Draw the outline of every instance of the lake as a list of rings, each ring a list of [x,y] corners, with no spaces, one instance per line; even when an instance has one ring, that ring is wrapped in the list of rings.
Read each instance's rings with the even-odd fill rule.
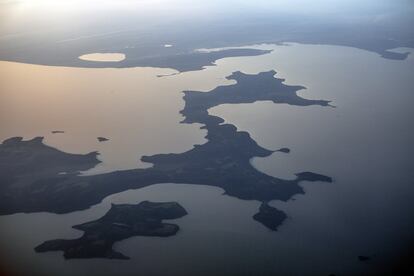
[[[91,53],[93,54],[88,54],[82,55],[78,57],[79,59],[88,61],[107,62],[116,62],[121,61],[125,59],[125,54],[121,53]]]

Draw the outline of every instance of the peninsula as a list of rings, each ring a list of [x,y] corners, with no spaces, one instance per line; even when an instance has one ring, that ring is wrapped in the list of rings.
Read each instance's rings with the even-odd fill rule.
[[[227,78],[237,81],[234,85],[218,87],[209,92],[184,91],[185,108],[181,111],[184,117],[183,123],[200,123],[207,132],[207,142],[202,145],[196,145],[189,151],[176,154],[161,154],[141,157],[142,161],[154,164],[151,168],[119,171],[103,174],[87,176],[79,176],[76,172],[97,165],[96,153],[79,156],[68,155],[43,144],[41,138],[36,138],[30,141],[22,141],[19,137],[0,143],[0,173],[1,179],[0,214],[11,214],[19,212],[42,212],[65,213],[88,208],[109,195],[130,189],[135,189],[158,183],[183,183],[209,185],[222,188],[227,195],[243,199],[260,201],[262,204],[255,219],[273,231],[283,222],[284,216],[267,205],[270,200],[288,201],[293,195],[305,193],[299,183],[303,181],[316,181],[333,182],[330,177],[311,172],[299,172],[294,180],[286,180],[270,176],[255,169],[249,161],[254,157],[262,157],[285,153],[266,149],[258,145],[247,132],[239,131],[232,124],[223,124],[223,119],[209,114],[208,109],[221,104],[251,103],[257,101],[267,101],[302,106],[316,105],[329,106],[329,100],[308,100],[297,95],[297,91],[305,87],[284,85],[283,79],[274,78],[276,72],[270,71],[252,75],[236,72]],[[43,152],[49,152],[47,160],[30,158]],[[44,166],[43,171],[33,174],[27,172],[35,170],[36,166]],[[80,158],[79,162],[72,163],[72,158]],[[58,174],[63,171],[67,174]]]

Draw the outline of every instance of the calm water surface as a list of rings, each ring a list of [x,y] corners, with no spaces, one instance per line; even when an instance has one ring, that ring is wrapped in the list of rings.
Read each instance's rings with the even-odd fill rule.
[[[292,178],[294,173],[309,170],[329,175],[335,179],[334,183],[303,183],[306,193],[286,203],[276,201],[271,203],[287,213],[289,218],[278,232],[272,232],[251,219],[260,203],[253,201],[244,201],[222,195],[223,191],[217,188],[184,184],[160,184],[107,197],[103,202],[87,210],[63,215],[41,213],[0,216],[3,231],[0,240],[4,260],[18,265],[21,270],[51,275],[87,275],[93,272],[105,275],[114,273],[152,275],[245,275],[273,274],[290,275],[368,274],[376,266],[395,257],[414,230],[411,203],[414,153],[412,143],[414,137],[410,122],[412,115],[414,58],[403,61],[384,60],[375,54],[351,48],[317,45],[292,44],[291,46],[257,45],[258,48],[274,48],[274,52],[265,56],[222,59],[216,62],[217,66],[198,71],[163,77],[156,76],[172,74],[174,70],[153,68],[91,69],[52,67],[0,62],[1,97],[1,122],[0,139],[18,135],[28,138],[41,135],[46,137],[45,143],[69,152],[84,152],[99,150],[102,164],[88,173],[147,166],[139,161],[140,155],[184,151],[204,142],[205,132],[196,125],[179,124],[181,117],[178,112],[183,106],[181,90],[209,91],[218,85],[232,84],[224,77],[238,70],[251,74],[273,69],[290,84],[307,86],[300,94],[307,98],[332,100],[336,108],[297,107],[266,102],[238,105],[222,105],[208,111],[249,132],[260,145],[272,149],[289,146],[291,154],[274,153],[271,157],[251,160],[259,170],[278,177]],[[47,239],[78,237],[81,233],[70,226],[100,217],[109,209],[110,203],[135,203],[142,200],[177,201],[188,210],[189,215],[176,221],[182,229],[176,236],[168,238],[152,238],[136,237],[116,243],[116,249],[131,257],[132,261],[90,260],[64,261],[60,253],[34,254],[33,247]],[[374,255],[372,265],[359,263],[357,255]],[[109,141],[98,144],[96,136],[108,137]],[[64,134],[50,134],[51,130],[65,130]]]
[[[100,62],[117,62],[121,61],[125,59],[125,54],[121,53],[93,53],[91,54],[87,54],[79,56],[78,58],[82,60]]]

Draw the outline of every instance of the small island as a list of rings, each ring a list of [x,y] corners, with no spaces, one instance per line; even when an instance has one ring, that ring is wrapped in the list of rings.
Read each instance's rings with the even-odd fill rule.
[[[108,138],[102,137],[97,137],[97,140],[100,142],[104,142],[110,140]]]
[[[290,153],[290,149],[285,147],[283,148],[278,149],[280,150],[276,150],[279,152],[286,153]]]
[[[283,224],[282,223],[286,218],[287,217],[285,213],[275,208],[270,206],[266,203],[263,202],[259,208],[259,212],[254,215],[253,219],[261,223],[268,228],[273,231],[276,231],[279,225]]]
[[[166,237],[174,235],[178,232],[179,226],[175,224],[163,223],[163,219],[176,219],[184,216],[188,213],[181,205],[175,202],[167,202],[159,203],[144,201],[138,204],[112,204],[111,208],[104,216],[97,220],[78,225],[72,227],[85,232],[83,236],[77,239],[67,240],[63,239],[59,239],[47,241],[33,249],[37,252],[58,251],[63,251],[65,259],[83,258],[130,259],[121,253],[114,251],[112,247],[115,242],[126,239],[133,236],[151,236]]]

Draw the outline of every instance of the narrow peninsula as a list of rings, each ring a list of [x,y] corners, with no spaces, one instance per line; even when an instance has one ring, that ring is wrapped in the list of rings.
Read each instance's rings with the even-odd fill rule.
[[[19,212],[42,212],[65,213],[88,208],[109,195],[130,189],[135,189],[158,183],[183,183],[209,185],[222,188],[227,195],[246,200],[256,200],[262,203],[258,214],[254,215],[256,220],[272,230],[276,230],[286,216],[274,208],[267,205],[270,200],[287,201],[297,194],[303,194],[305,190],[298,184],[303,181],[316,181],[333,182],[330,177],[311,172],[298,172],[294,180],[287,180],[270,176],[259,171],[251,165],[250,160],[255,157],[266,157],[272,154],[282,154],[288,150],[272,151],[259,146],[247,132],[237,130],[234,125],[224,123],[224,119],[209,114],[208,109],[223,104],[252,103],[256,101],[269,101],[300,106],[318,105],[329,106],[329,101],[305,99],[297,95],[297,91],[305,88],[301,86],[292,86],[284,84],[282,79],[275,78],[275,70],[252,75],[236,72],[227,78],[237,82],[232,85],[218,87],[209,92],[184,91],[185,108],[181,111],[184,117],[183,123],[197,123],[207,130],[207,142],[202,145],[196,145],[191,150],[176,154],[161,154],[141,157],[142,161],[152,163],[152,167],[144,169],[135,169],[88,176],[80,176],[75,171],[92,167],[97,164],[96,153],[80,156],[68,155],[41,143],[41,138],[36,138],[30,142],[23,141],[19,138],[8,139],[0,145],[0,171],[1,175],[0,214],[11,214]],[[50,153],[46,159],[30,158],[34,156],[42,156],[42,152]],[[40,173],[31,174],[30,171],[37,171],[36,166],[44,166]],[[78,158],[80,162],[72,162],[72,158]],[[58,174],[62,171],[68,174]]]

